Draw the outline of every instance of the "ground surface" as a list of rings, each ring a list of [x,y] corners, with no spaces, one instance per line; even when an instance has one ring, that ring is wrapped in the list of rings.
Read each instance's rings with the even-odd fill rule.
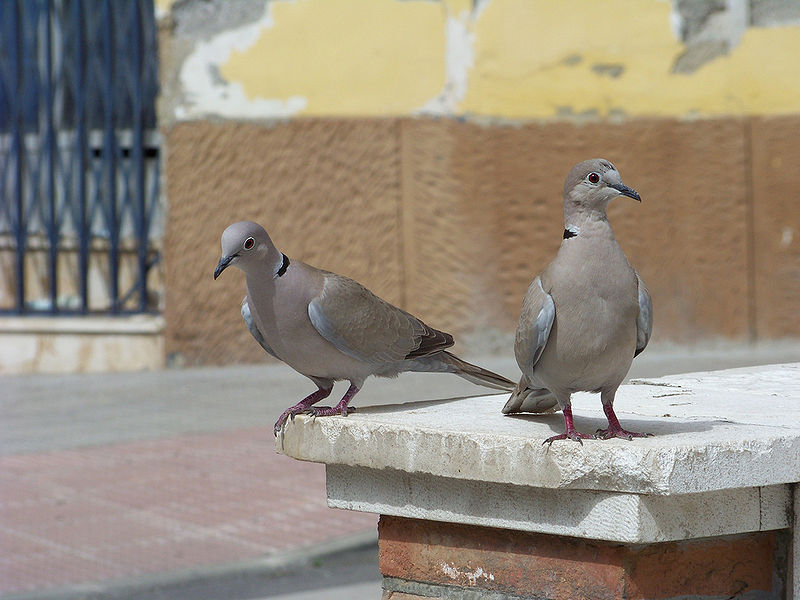
[[[283,409],[314,389],[312,384],[286,367],[272,365],[105,375],[5,377],[0,384],[0,597],[194,598],[209,597],[314,600],[321,598],[377,597],[380,586],[374,547],[375,515],[330,510],[325,503],[324,470],[321,465],[296,462],[273,451],[272,424]],[[655,376],[671,373],[800,360],[799,344],[775,344],[758,348],[729,346],[703,351],[657,349],[638,358],[630,376]],[[451,375],[407,374],[395,380],[370,380],[353,403],[358,406],[481,394],[483,390]],[[513,378],[518,370],[509,357],[475,361]]]

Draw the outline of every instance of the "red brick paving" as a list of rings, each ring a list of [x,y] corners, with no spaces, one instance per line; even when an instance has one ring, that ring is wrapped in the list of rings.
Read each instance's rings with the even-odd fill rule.
[[[51,452],[0,457],[0,594],[49,589],[254,558],[377,527],[377,516],[327,508],[323,465],[295,461],[274,452],[271,428],[255,428],[207,434],[188,434],[170,438]]]

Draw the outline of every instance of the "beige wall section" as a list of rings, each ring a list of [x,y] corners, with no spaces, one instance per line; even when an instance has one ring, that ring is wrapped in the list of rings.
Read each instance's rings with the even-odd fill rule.
[[[691,342],[708,337],[745,337],[748,332],[748,312],[746,202],[747,180],[742,121],[729,120],[692,123],[661,121],[634,122],[612,126],[556,124],[488,128],[450,121],[404,121],[404,130],[404,225],[406,268],[409,305],[412,311],[431,305],[439,307],[434,322],[455,330],[491,326],[509,330],[515,326],[525,289],[534,275],[549,262],[560,244],[563,227],[561,193],[564,177],[574,163],[597,155],[611,159],[621,171],[625,182],[638,190],[644,199],[641,205],[621,199],[614,202],[608,212],[620,243],[644,278],[656,304],[655,339]]]
[[[256,220],[267,229],[276,245],[293,258],[351,275],[391,302],[402,302],[399,221],[400,200],[398,123],[393,120],[367,121],[300,121],[271,127],[201,122],[176,125],[168,134],[167,191],[170,202],[165,260],[169,280],[166,287],[167,354],[182,356],[188,364],[262,360],[263,351],[251,340],[238,312],[245,291],[243,274],[236,269],[227,270],[216,282],[211,278],[220,254],[220,236],[226,225],[239,220]]]
[[[777,338],[800,334],[800,170],[796,166],[800,150],[800,118],[758,118],[752,122],[753,189],[754,266],[756,333],[760,338]]]
[[[560,195],[564,176],[574,162],[602,154],[617,165],[627,183],[642,193],[642,205],[619,198],[608,211],[618,238],[651,290],[655,305],[655,341],[697,342],[716,338],[761,339],[800,336],[800,259],[800,221],[799,182],[789,157],[800,155],[800,117],[777,119],[723,119],[707,121],[641,120],[616,125],[555,123],[518,126],[485,126],[446,119],[302,119],[273,125],[182,123],[167,131],[167,180],[170,209],[166,246],[167,298],[167,351],[191,364],[264,360],[263,353],[249,337],[237,310],[244,293],[243,276],[233,269],[214,282],[211,275],[219,257],[219,237],[226,224],[245,218],[261,222],[288,256],[352,276],[388,300],[411,310],[430,324],[459,334],[463,348],[466,333],[513,332],[525,287],[557,250],[563,229]]]

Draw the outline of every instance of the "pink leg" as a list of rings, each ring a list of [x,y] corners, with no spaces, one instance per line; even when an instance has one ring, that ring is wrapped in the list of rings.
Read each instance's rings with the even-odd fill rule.
[[[553,441],[557,440],[570,439],[578,442],[582,444],[582,439],[591,439],[594,437],[587,434],[583,434],[576,431],[573,424],[573,417],[570,405],[563,408],[565,425],[566,429],[565,433],[550,437],[545,440],[542,444],[549,443],[551,446]]]
[[[299,414],[309,409],[314,404],[327,397],[331,394],[333,387],[326,389],[321,388],[308,396],[295,405],[285,410],[274,425],[274,435],[277,436],[279,431],[283,429],[288,418],[290,417],[293,419],[296,414]]]
[[[646,437],[654,435],[649,433],[638,433],[628,431],[622,428],[614,411],[612,403],[603,403],[603,410],[607,417],[609,425],[608,429],[600,429],[596,432],[595,437],[603,439],[607,439],[615,437],[630,440],[635,437]]]
[[[348,407],[348,404],[360,389],[353,384],[351,384],[346,393],[335,407],[324,407],[310,408],[307,412],[315,417],[322,416],[330,416],[337,415],[346,416],[351,412],[355,411],[355,407]]]

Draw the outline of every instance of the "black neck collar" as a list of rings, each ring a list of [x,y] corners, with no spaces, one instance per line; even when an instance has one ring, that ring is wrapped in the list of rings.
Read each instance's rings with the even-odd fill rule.
[[[276,273],[276,277],[280,277],[284,275],[285,274],[290,263],[289,259],[288,258],[285,254],[282,254],[283,258],[282,263],[280,267],[277,271]]]
[[[577,232],[565,228],[563,235],[563,239],[568,239],[577,236]]]

